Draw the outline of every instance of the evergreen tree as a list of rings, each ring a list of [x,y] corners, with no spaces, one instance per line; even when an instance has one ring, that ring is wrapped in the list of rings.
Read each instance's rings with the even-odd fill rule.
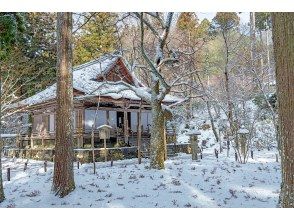
[[[0,13],[0,60],[3,61],[3,59],[7,58],[9,55],[17,45],[25,42],[25,36],[24,38],[25,30],[25,24],[24,13],[2,13],[4,12]]]
[[[266,30],[270,29],[272,25],[271,23],[271,19],[270,12],[255,12],[255,24],[257,29],[265,31]]]
[[[55,46],[56,46],[55,23],[56,19],[54,13],[21,13],[18,19],[14,18],[14,14],[5,15],[4,21],[0,19],[0,24],[8,30],[13,29],[10,31],[5,31],[6,35],[1,35],[1,52],[6,55],[2,58],[2,71],[7,74],[13,75],[19,78],[18,86],[22,87],[19,91],[20,95],[26,94],[27,97],[43,89],[53,82],[55,73],[56,53]],[[5,41],[7,45],[10,42],[16,42],[7,47],[3,48]],[[12,62],[14,68],[10,69]],[[11,20],[11,22],[7,24],[7,20]]]
[[[116,41],[117,43],[116,34],[116,27],[115,21],[117,16],[113,13],[103,12],[95,13],[91,16],[90,13],[84,13],[84,17],[91,17],[86,21],[82,21],[83,25],[76,32],[74,40],[74,64],[76,65],[84,63],[97,58],[103,54],[110,52],[113,52],[116,48]]]
[[[1,138],[2,130],[2,122],[1,118],[2,114],[1,113],[2,113],[1,109],[2,109],[2,79],[2,74],[0,73],[0,203],[4,201],[5,197],[3,186],[2,173],[2,158],[1,160],[2,154],[2,136]]]
[[[280,131],[279,146],[281,151],[282,173],[282,181],[280,198],[281,200],[281,206],[287,208],[294,208],[294,135],[294,128],[293,124],[294,120],[294,113],[293,115],[294,107],[294,55],[294,13],[273,13],[272,17],[273,21],[273,32],[274,54],[276,65],[277,96],[278,100],[279,124],[279,133]]]
[[[57,95],[56,130],[56,136],[55,157],[54,166],[53,189],[58,196],[63,197],[67,195],[75,189],[73,166],[74,151],[73,150],[73,88],[72,65],[72,13],[57,13]]]
[[[4,193],[2,175],[2,159],[1,161],[2,153],[2,136],[1,138],[2,130],[2,93],[2,79],[6,74],[3,67],[3,60],[8,58],[13,48],[18,43],[23,40],[24,25],[23,27],[24,20],[21,13],[0,13],[0,203],[4,201],[5,197]]]

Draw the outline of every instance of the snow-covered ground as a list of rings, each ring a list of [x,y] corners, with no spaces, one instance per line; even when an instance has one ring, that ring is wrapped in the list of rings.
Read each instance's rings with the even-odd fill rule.
[[[76,190],[64,198],[56,197],[51,191],[53,164],[48,163],[48,172],[44,172],[42,161],[29,161],[27,172],[23,170],[25,160],[3,158],[3,172],[6,200],[0,204],[0,207],[277,207],[280,183],[280,164],[275,161],[275,151],[255,151],[254,160],[249,159],[247,164],[240,164],[234,161],[233,151],[231,157],[227,159],[225,150],[220,156],[218,160],[214,157],[213,148],[204,149],[203,159],[199,162],[191,161],[191,155],[181,154],[166,161],[164,170],[150,170],[148,166],[148,159],[144,159],[142,164],[138,165],[136,159],[120,161],[115,161],[112,168],[109,163],[97,163],[97,174],[93,175],[92,164],[83,164],[78,170],[75,163],[75,172]],[[6,181],[6,171],[9,166],[11,170],[11,182]]]

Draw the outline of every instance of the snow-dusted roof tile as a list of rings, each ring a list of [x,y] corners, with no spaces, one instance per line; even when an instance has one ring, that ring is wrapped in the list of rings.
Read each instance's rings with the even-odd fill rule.
[[[101,96],[106,96],[110,97],[114,99],[118,99],[122,98],[134,100],[142,100],[133,91],[129,90],[120,91],[120,85],[106,85],[101,82],[94,80],[100,75],[109,71],[120,57],[116,55],[106,55],[98,59],[78,66],[73,69],[73,88],[86,94],[99,94],[94,92],[98,87],[100,92],[103,91]],[[24,100],[19,103],[21,105],[33,105],[41,103],[47,101],[56,97],[56,83],[55,83],[44,90]],[[177,102],[182,100],[180,98],[169,95],[167,95],[164,100],[166,102]],[[136,82],[140,82],[137,78],[133,72],[131,76]],[[107,92],[111,86],[111,93],[107,93]],[[117,89],[118,93],[112,93]],[[136,87],[140,85],[137,84]]]

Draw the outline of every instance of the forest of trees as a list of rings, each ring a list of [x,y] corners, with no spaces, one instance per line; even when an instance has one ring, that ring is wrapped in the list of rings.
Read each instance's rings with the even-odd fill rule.
[[[294,207],[294,86],[294,13],[282,13],[250,12],[250,20],[248,24],[241,23],[239,13],[233,12],[218,12],[211,21],[207,19],[199,20],[196,13],[187,12],[179,13],[151,13],[147,12],[133,13],[16,13],[8,13],[0,12],[0,77],[1,109],[0,113],[1,133],[6,129],[15,129],[12,125],[13,116],[22,109],[11,111],[7,106],[32,95],[57,82],[57,97],[55,163],[52,190],[62,198],[75,189],[73,162],[73,74],[73,67],[99,58],[103,54],[118,52],[128,61],[130,70],[138,75],[139,79],[151,89],[147,94],[143,94],[135,88],[128,86],[121,82],[121,90],[133,90],[141,99],[151,103],[152,110],[150,165],[150,169],[165,169],[166,151],[165,127],[168,120],[174,127],[179,120],[189,129],[193,129],[190,123],[196,117],[194,113],[202,104],[208,114],[215,141],[219,144],[222,152],[222,143],[229,138],[238,161],[243,165],[247,162],[251,145],[267,145],[259,140],[254,130],[256,121],[263,119],[273,128],[272,143],[277,143],[281,158],[282,180],[280,199],[280,207]],[[185,99],[184,105],[177,108],[164,105],[163,100],[169,93]],[[0,158],[0,203],[5,199],[3,188],[2,171]],[[250,136],[245,140],[240,137],[240,129],[246,129]],[[259,107],[256,111],[247,103],[251,101]]]

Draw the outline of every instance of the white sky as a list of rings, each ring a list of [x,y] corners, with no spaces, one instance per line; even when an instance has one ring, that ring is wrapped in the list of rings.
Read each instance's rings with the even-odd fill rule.
[[[196,12],[197,15],[200,21],[201,21],[205,18],[206,18],[211,21],[214,17],[216,13],[217,12]],[[240,19],[241,23],[245,24],[249,22],[250,18],[249,12],[243,12],[237,15],[241,18]]]

